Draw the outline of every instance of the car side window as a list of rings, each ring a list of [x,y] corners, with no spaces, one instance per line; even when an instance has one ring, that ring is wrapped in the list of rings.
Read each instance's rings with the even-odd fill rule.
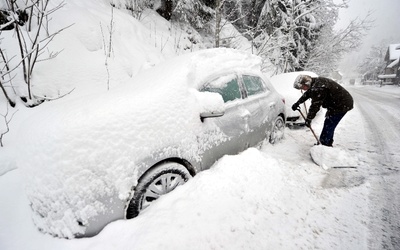
[[[249,96],[265,92],[266,88],[265,85],[263,81],[260,77],[256,76],[247,75],[243,75],[243,83],[247,91],[248,96]]]
[[[204,86],[200,91],[204,91],[218,93],[222,96],[224,102],[232,101],[236,99],[241,99],[241,93],[238,82],[238,79],[236,75],[232,74],[233,75],[227,75],[219,77],[211,81]]]

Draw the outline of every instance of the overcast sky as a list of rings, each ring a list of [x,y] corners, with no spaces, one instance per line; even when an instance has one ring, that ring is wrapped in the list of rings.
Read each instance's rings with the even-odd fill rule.
[[[337,26],[340,27],[346,26],[351,20],[357,18],[363,18],[367,15],[368,11],[372,11],[372,18],[374,20],[374,27],[369,31],[359,52],[355,54],[349,55],[344,59],[340,70],[352,68],[357,64],[356,60],[361,60],[368,53],[371,46],[380,44],[383,40],[387,40],[388,43],[400,43],[400,0],[349,0],[349,8],[345,9],[342,9],[339,15],[340,20],[338,21]],[[340,2],[340,0],[335,0],[336,2]]]

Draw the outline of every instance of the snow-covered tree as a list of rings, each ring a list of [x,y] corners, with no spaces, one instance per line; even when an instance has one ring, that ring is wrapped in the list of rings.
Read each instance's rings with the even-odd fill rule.
[[[332,71],[337,69],[339,63],[344,54],[357,50],[360,46],[367,31],[371,28],[372,22],[369,15],[362,19],[353,19],[344,29],[335,30],[333,26],[336,22],[338,7],[332,4],[326,7],[327,13],[322,13],[325,18],[323,21],[323,26],[319,37],[316,41],[315,45],[310,52],[309,57],[304,66],[305,69],[317,72],[321,75],[329,75]],[[333,17],[329,17],[329,13],[333,13]],[[334,20],[333,24],[330,20]]]
[[[250,1],[232,0],[225,0],[225,15],[237,28],[244,35],[251,41],[254,47],[254,52],[265,58],[265,62],[270,62],[269,71],[273,70],[276,73],[304,70],[312,70],[322,74],[327,74],[336,69],[337,65],[344,53],[350,52],[359,46],[371,23],[368,16],[364,19],[355,19],[345,29],[339,30],[334,29],[338,16],[339,9],[347,7],[347,0],[340,1],[328,0],[255,0]]]
[[[193,28],[198,29],[203,29],[211,23],[209,23],[214,17],[215,13],[212,8],[207,6],[199,0],[179,0],[174,8],[172,20],[190,24]]]
[[[261,9],[260,16],[254,28],[254,44],[258,51],[259,55],[270,60],[274,66],[275,73],[288,72],[298,70],[302,70],[310,52],[315,44],[315,41],[319,35],[321,25],[318,21],[315,15],[320,6],[320,1],[310,0],[274,0],[270,1],[265,1]]]
[[[384,40],[378,45],[376,45],[372,46],[368,54],[358,66],[358,72],[362,75],[367,74],[376,76],[384,72],[385,66],[386,66],[386,62],[384,61],[386,50],[387,52],[387,44]]]

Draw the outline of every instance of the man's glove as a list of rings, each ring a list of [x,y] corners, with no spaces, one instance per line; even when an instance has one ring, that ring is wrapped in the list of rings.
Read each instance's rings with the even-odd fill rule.
[[[297,102],[292,105],[292,110],[295,111],[299,108],[299,102],[298,104]]]
[[[305,121],[305,126],[309,127],[310,129],[311,125],[311,121],[313,120],[306,118]]]

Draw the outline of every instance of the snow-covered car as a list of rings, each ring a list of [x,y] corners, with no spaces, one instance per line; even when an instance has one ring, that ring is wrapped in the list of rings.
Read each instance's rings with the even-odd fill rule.
[[[291,107],[301,96],[303,92],[294,88],[293,85],[295,80],[298,75],[303,74],[309,75],[312,77],[319,77],[316,73],[308,71],[300,71],[296,72],[284,73],[275,75],[270,78],[272,84],[278,93],[284,97],[286,101],[286,121],[287,125],[295,125],[304,124],[304,120],[299,112],[300,111],[293,111]],[[302,113],[306,116],[308,109],[311,104],[310,99],[300,106]]]
[[[18,164],[25,174],[27,195],[32,209],[34,222],[41,231],[59,237],[69,238],[95,235],[107,224],[118,219],[134,218],[160,196],[173,190],[199,172],[208,169],[217,160],[227,154],[235,154],[265,141],[274,143],[282,138],[285,125],[285,112],[284,101],[260,70],[260,57],[230,49],[209,49],[180,56],[140,73],[131,82],[122,84],[105,93],[66,100],[61,99],[53,103],[45,103],[40,106],[41,111],[27,121],[28,126],[22,129],[23,146]]]

